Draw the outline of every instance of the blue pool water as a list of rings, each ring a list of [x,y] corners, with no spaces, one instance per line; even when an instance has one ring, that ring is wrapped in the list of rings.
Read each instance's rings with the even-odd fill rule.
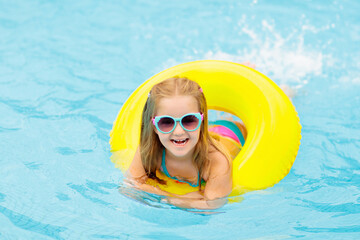
[[[0,239],[268,239],[360,239],[360,4],[358,0],[295,1],[230,1],[158,1],[84,1],[41,1],[1,1],[0,9]],[[126,99],[137,86],[155,73],[177,64],[200,59],[219,59],[237,62],[250,61],[277,83],[290,85],[297,93],[293,100],[302,124],[302,141],[297,158],[288,176],[272,188],[245,194],[242,202],[229,204],[212,214],[197,213],[172,208],[156,202],[156,197],[136,195],[137,201],[128,197],[120,190],[122,174],[110,161],[109,132],[120,108]]]

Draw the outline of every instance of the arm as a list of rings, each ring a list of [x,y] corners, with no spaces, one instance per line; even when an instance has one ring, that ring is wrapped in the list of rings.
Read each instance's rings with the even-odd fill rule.
[[[223,154],[217,151],[217,152],[213,153],[213,158],[210,170],[209,178],[208,178],[204,193],[205,198],[212,200],[227,197],[231,193],[232,189],[232,162],[227,159]]]
[[[210,174],[205,187],[203,194],[199,192],[194,192],[177,197],[168,197],[167,202],[176,206],[183,208],[211,209],[215,209],[221,207],[228,201],[224,198],[231,193],[232,187],[232,166],[226,158],[220,152],[216,152],[211,155],[212,159],[212,163],[210,167]]]
[[[152,193],[160,195],[169,196],[169,193],[163,191],[159,188],[148,184],[146,184],[147,176],[144,168],[141,161],[140,149],[138,148],[136,151],[134,158],[126,174],[127,181],[131,186],[149,193]]]
[[[183,208],[210,209],[216,209],[224,205],[228,201],[224,198],[231,192],[232,186],[232,169],[227,159],[219,152],[212,153],[211,156],[213,159],[210,169],[210,174],[204,192],[202,193],[198,191],[182,195],[171,194],[158,188],[148,184],[146,182],[147,177],[141,161],[140,150],[138,148],[133,159],[126,176],[129,183],[136,188],[146,192],[166,196],[168,197],[164,201],[173,205]]]

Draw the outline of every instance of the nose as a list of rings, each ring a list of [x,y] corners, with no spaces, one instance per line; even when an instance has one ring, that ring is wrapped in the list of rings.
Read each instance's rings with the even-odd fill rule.
[[[181,126],[179,122],[176,122],[176,124],[175,128],[173,132],[174,135],[178,136],[182,135],[185,131],[184,130]]]

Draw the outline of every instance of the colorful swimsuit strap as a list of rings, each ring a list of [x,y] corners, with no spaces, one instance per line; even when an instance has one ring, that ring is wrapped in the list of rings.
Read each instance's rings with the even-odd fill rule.
[[[163,150],[162,161],[161,165],[163,173],[168,177],[179,182],[186,183],[193,187],[198,187],[198,184],[193,184],[187,181],[181,180],[175,177],[172,177],[169,173],[166,167],[165,160],[165,147]],[[200,176],[200,173],[198,173],[198,180]]]
[[[215,120],[217,121],[213,121],[209,122],[209,124],[214,125],[220,125],[228,128],[235,133],[235,134],[239,139],[242,146],[244,145],[245,141],[244,137],[242,133],[238,127],[235,123],[227,120]]]

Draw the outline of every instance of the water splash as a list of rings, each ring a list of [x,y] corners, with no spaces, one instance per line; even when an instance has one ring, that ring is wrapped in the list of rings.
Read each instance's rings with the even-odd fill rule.
[[[221,48],[202,51],[198,50],[194,51],[193,55],[184,56],[185,61],[191,61],[203,59],[221,60],[239,63],[249,62],[256,65],[256,69],[263,73],[280,85],[285,84],[297,89],[302,87],[308,83],[311,78],[323,75],[326,67],[332,66],[336,64],[335,60],[330,53],[324,54],[323,49],[319,49],[318,46],[310,46],[305,44],[308,35],[321,34],[334,28],[335,24],[328,24],[318,27],[312,26],[306,19],[304,15],[299,25],[286,32],[278,30],[275,23],[271,20],[261,20],[261,26],[253,26],[252,19],[248,19],[247,15],[243,15],[237,23],[239,31],[239,38],[235,43],[240,43],[237,50],[229,52]],[[166,61],[163,65],[163,69],[182,63],[176,59],[172,58]],[[323,44],[322,47],[329,47],[332,43],[331,38],[327,43]],[[242,39],[248,39],[247,41]]]
[[[240,63],[247,61],[255,64],[257,69],[278,83],[283,84],[291,84],[300,87],[308,83],[308,76],[320,76],[323,72],[324,64],[330,64],[331,56],[325,55],[320,50],[310,49],[304,45],[304,36],[307,31],[314,31],[309,25],[299,33],[298,30],[294,30],[287,35],[283,35],[276,31],[275,24],[265,20],[262,21],[262,31],[256,31],[246,23],[244,19],[239,21],[238,25],[241,26],[240,36],[245,36],[251,39],[251,44],[246,48],[240,49],[235,53],[228,53],[220,50],[216,51],[209,51],[204,54],[204,59],[214,59],[230,61]]]

